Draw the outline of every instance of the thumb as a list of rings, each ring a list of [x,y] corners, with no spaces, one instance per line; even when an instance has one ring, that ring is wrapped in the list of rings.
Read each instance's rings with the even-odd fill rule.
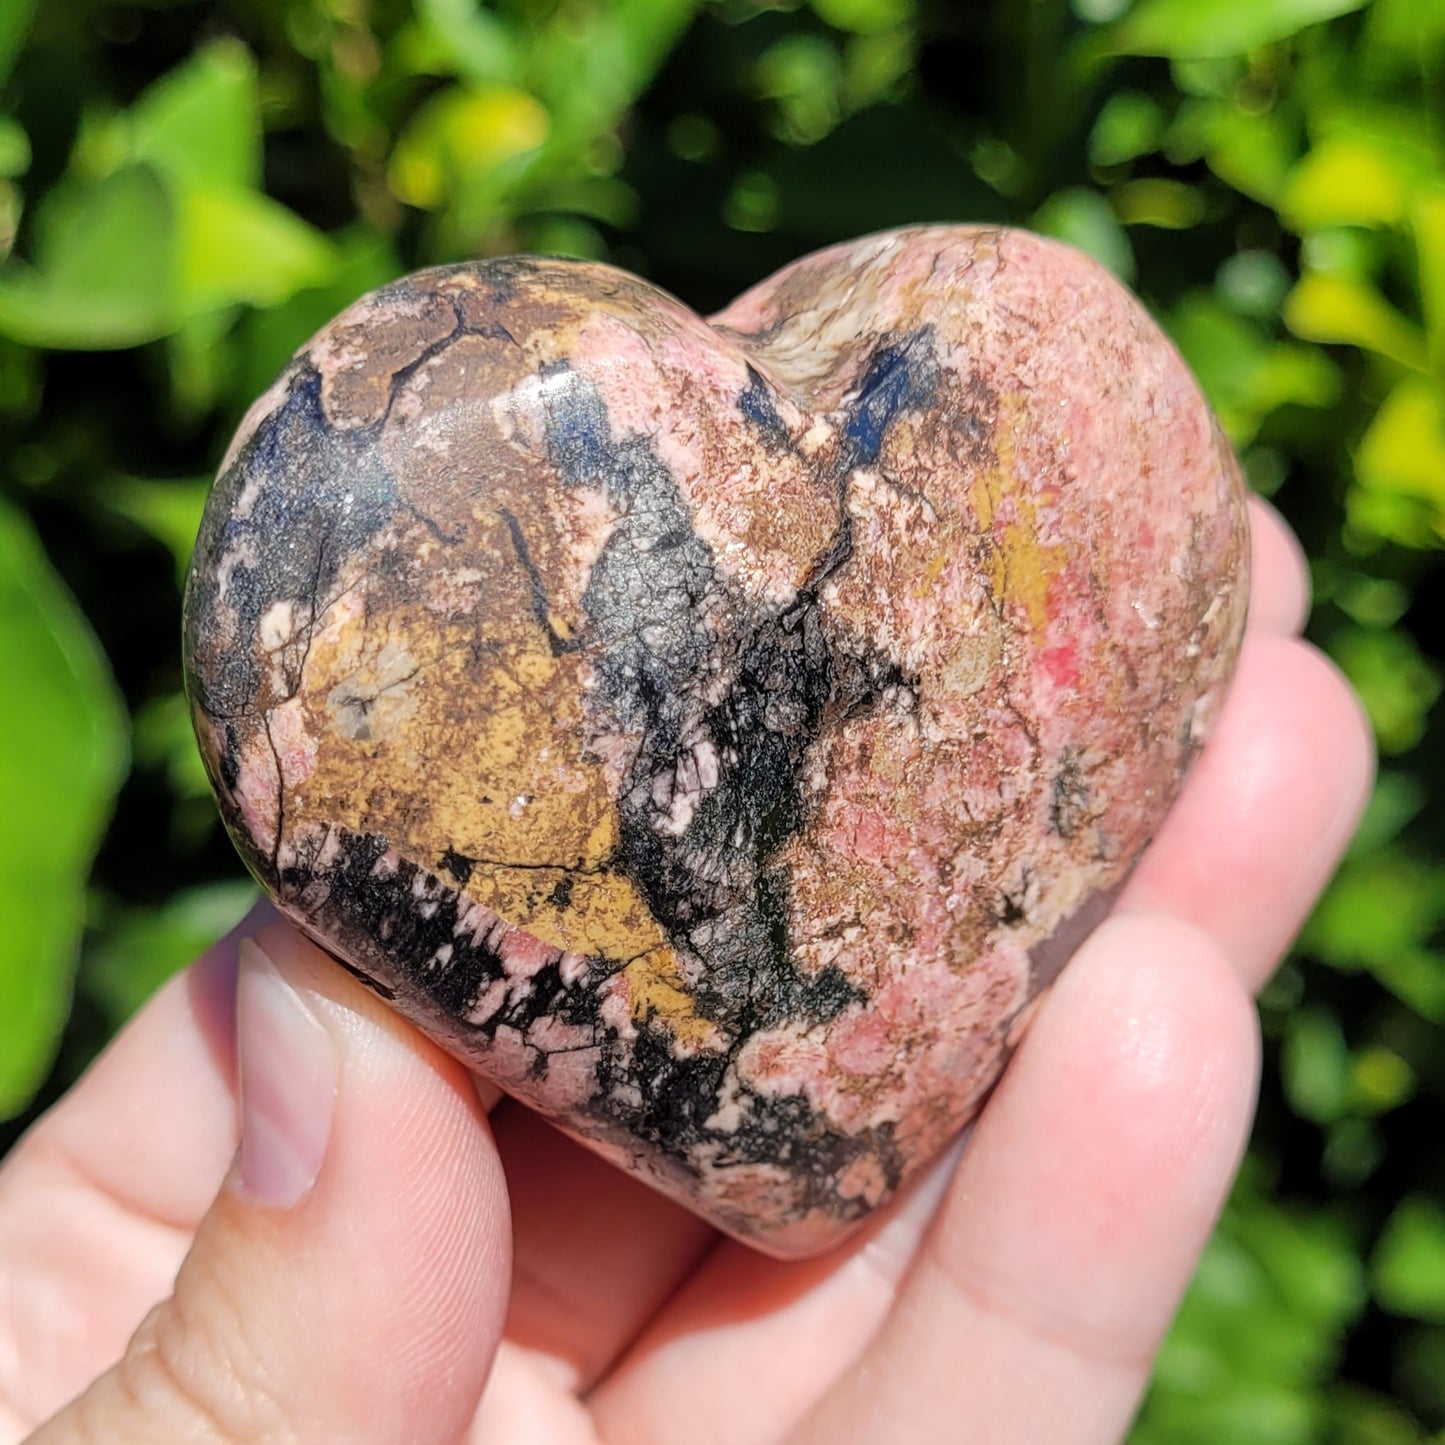
[[[392,1442],[453,1439],[462,1435],[477,1405],[501,1330],[510,1266],[510,1236],[504,1181],[484,1114],[468,1075],[288,926],[276,925],[242,944],[237,1004],[242,1150],[178,1274],[172,1296],[148,1315],[117,1365],[31,1437],[31,1445],[127,1445],[131,1442],[293,1442],[297,1440]]]

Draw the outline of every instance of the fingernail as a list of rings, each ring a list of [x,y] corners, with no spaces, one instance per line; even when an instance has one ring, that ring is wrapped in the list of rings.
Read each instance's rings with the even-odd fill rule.
[[[287,1208],[296,1205],[313,1186],[321,1168],[330,1135],[336,1088],[336,1061],[329,1032],[253,938],[240,942],[236,1016],[242,1123],[239,1191],[264,1207]]]

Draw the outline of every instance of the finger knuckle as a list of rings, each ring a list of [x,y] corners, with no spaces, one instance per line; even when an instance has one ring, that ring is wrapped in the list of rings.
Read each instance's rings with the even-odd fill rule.
[[[204,1311],[189,1309],[180,1295],[153,1309],[133,1338],[118,1368],[119,1384],[141,1418],[164,1423],[163,1438],[196,1442],[200,1445],[281,1445],[294,1438],[278,1410],[265,1364],[246,1339],[242,1315],[214,1299]]]

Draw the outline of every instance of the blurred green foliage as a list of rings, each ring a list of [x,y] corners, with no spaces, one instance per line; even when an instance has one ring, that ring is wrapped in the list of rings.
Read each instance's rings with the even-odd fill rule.
[[[806,248],[915,219],[984,219],[1026,224],[1081,245],[1135,285],[1195,366],[1259,490],[1275,498],[1305,539],[1317,589],[1313,634],[1356,683],[1385,761],[1365,826],[1337,880],[1261,1005],[1269,1054],[1259,1123],[1243,1177],[1163,1356],[1135,1437],[1141,1442],[1413,1442],[1445,1436],[1445,721],[1440,712],[1445,525],[1445,0],[503,0],[485,9],[472,0],[3,0],[0,10],[0,592],[0,1110],[9,1137],[61,1090],[150,990],[243,912],[252,894],[218,828],[190,738],[176,655],[179,585],[210,473],[240,412],[312,330],[356,295],[409,268],[468,255],[541,250],[616,260],[707,309]]]

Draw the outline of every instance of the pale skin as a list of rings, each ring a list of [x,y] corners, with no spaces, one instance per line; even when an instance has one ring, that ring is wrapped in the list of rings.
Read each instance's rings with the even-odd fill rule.
[[[1299,549],[1272,510],[1254,505],[1254,595],[1240,674],[1217,733],[1119,904],[1055,985],[971,1137],[841,1251],[807,1264],[772,1262],[730,1241],[490,1092],[271,915],[257,915],[157,996],[0,1168],[0,1441],[60,1445],[142,1442],[539,1442],[543,1444],[854,1445],[958,1439],[1074,1445],[1121,1440],[1240,1158],[1254,1101],[1259,1049],[1252,996],[1276,965],[1349,840],[1373,771],[1368,730],[1344,682],[1297,634],[1308,604]]]

